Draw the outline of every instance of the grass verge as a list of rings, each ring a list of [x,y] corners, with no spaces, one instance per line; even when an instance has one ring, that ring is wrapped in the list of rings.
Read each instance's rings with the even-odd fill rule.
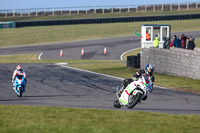
[[[7,29],[1,29],[0,32],[0,47],[22,46],[25,45],[34,45],[43,44],[54,43],[72,41],[85,40],[101,38],[119,37],[124,36],[134,36],[133,32],[136,31],[136,32],[140,32],[141,28],[141,24],[144,24],[144,22],[134,22],[130,23],[123,23],[101,24],[97,24],[79,25],[75,25],[49,26],[27,27],[23,28]],[[191,31],[195,31],[200,30],[200,19],[196,19],[196,20],[164,21],[149,22],[145,22],[145,23],[154,24],[170,24],[172,27],[172,32]]]
[[[123,132],[130,133],[189,133],[195,133],[199,132],[200,128],[200,116],[196,115],[173,115],[156,113],[152,113],[132,111],[113,111],[109,110],[87,109],[68,108],[56,107],[43,107],[21,106],[14,106],[0,105],[0,133],[9,133],[13,132],[18,133],[34,133],[38,132],[45,133],[61,133],[65,132],[74,133],[125,133]]]

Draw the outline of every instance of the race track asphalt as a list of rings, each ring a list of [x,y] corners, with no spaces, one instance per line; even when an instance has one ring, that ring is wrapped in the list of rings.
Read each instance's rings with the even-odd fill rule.
[[[15,93],[12,89],[12,85],[11,81],[12,73],[17,64],[0,64],[0,104],[15,105],[50,106],[74,107],[83,108],[88,108],[109,109],[114,110],[137,111],[141,111],[156,112],[174,114],[196,114],[200,115],[200,99],[199,95],[162,88],[155,87],[153,93],[150,93],[147,100],[140,103],[132,110],[123,107],[119,109],[115,109],[112,104],[115,97],[115,93],[116,87],[122,83],[121,79],[109,77],[97,74],[77,70],[53,64],[44,64],[21,64],[27,72],[27,79],[28,79],[26,91],[21,98],[17,97]],[[85,59],[115,59],[119,60],[120,55],[127,50],[139,47],[140,45],[137,37],[119,37],[121,38],[102,39],[55,44],[35,46],[31,46],[11,48],[4,48],[0,49],[0,55],[27,53],[44,53],[41,59],[54,59],[52,55],[57,55],[55,59],[59,58],[70,59],[81,59],[80,51],[83,46],[87,49],[91,56],[86,56]],[[59,57],[59,49],[70,50],[65,52],[63,57]],[[107,42],[108,55],[103,55],[103,48]],[[78,50],[79,55],[74,53]],[[93,47],[89,50],[89,46]],[[199,35],[199,32],[194,34]],[[102,50],[96,50],[98,48]]]

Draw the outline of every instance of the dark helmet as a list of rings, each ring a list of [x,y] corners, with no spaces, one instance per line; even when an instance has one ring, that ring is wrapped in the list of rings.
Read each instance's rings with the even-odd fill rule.
[[[145,71],[147,74],[155,72],[154,71],[154,65],[151,64],[147,64],[145,67]]]

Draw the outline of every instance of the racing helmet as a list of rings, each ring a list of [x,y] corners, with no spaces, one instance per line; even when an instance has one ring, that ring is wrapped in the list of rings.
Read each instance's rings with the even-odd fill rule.
[[[21,65],[17,65],[16,69],[19,71],[22,69]]]
[[[154,72],[154,65],[150,64],[147,64],[145,67],[145,71],[148,75],[149,74]]]

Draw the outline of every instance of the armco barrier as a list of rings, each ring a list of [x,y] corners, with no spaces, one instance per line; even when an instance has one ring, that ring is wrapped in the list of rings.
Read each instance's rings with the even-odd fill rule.
[[[157,21],[172,20],[176,20],[193,19],[200,19],[200,13],[196,14],[192,14],[174,15],[156,16],[152,16],[134,17],[127,17],[109,18],[102,18],[84,19],[77,19],[59,20],[55,20],[37,21],[22,21],[16,22],[16,27],[20,27],[35,26],[42,26],[59,25],[67,25],[84,24],[92,24],[109,23],[113,23],[128,22],[132,22],[149,21]]]

